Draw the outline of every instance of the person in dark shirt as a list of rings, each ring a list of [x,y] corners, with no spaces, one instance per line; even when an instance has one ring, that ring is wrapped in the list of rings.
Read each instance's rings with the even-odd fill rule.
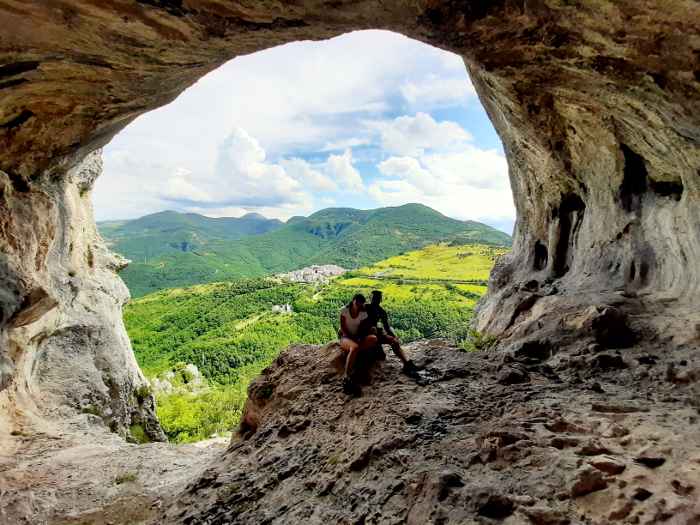
[[[365,310],[367,314],[367,318],[363,323],[367,332],[376,335],[379,345],[386,344],[390,345],[393,351],[403,364],[403,372],[408,375],[413,376],[417,374],[418,370],[415,364],[408,358],[401,347],[399,339],[393,331],[389,323],[387,312],[380,306],[382,299],[382,295],[381,291],[376,290],[371,293],[371,302],[365,305]],[[380,321],[382,325],[382,329],[377,326]]]

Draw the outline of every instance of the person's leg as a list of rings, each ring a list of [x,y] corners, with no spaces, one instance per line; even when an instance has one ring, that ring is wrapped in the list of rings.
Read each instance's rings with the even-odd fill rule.
[[[387,334],[383,334],[379,341],[381,343],[390,345],[394,353],[401,361],[403,365],[403,372],[411,376],[417,376],[418,369],[414,363],[407,357],[400,344],[398,338]]]
[[[358,343],[346,337],[343,337],[340,342],[340,347],[348,352],[346,359],[344,373],[344,378],[348,378],[351,371],[357,358],[359,347]]]
[[[409,360],[400,345],[399,341],[396,337],[388,335],[384,335],[384,341],[389,344],[393,351],[396,356],[400,359],[403,364],[407,363]]]
[[[378,339],[376,335],[371,334],[366,336],[360,341],[359,346],[360,351],[370,349],[376,346],[378,342]]]

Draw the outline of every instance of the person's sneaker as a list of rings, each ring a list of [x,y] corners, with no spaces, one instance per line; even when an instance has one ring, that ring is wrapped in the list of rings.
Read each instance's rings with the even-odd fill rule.
[[[361,389],[352,379],[348,377],[343,377],[342,384],[344,393],[350,396],[355,397],[359,397],[361,394]]]
[[[419,377],[419,370],[413,361],[409,360],[403,366],[402,372],[406,375],[413,378]]]

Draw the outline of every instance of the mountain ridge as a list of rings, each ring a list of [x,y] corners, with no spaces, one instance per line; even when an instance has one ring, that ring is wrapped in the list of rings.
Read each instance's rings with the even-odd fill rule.
[[[478,243],[507,246],[512,242],[509,235],[482,223],[452,219],[422,204],[407,204],[401,206],[362,210],[351,208],[325,208],[305,217],[293,217],[285,223],[255,214],[248,214],[239,218],[210,218],[196,214],[184,214],[170,211],[160,212],[129,221],[98,223],[102,234],[113,249],[133,262],[121,274],[135,298],[160,289],[246,277],[256,277],[288,271],[312,264],[336,264],[348,268],[354,268],[433,243],[442,241],[465,244]]]

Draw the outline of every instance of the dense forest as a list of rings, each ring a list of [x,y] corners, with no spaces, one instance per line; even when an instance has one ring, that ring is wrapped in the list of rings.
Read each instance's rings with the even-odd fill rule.
[[[404,254],[348,273],[327,283],[291,283],[275,278],[246,279],[157,292],[133,301],[125,310],[125,321],[139,364],[149,378],[167,381],[173,389],[157,392],[158,414],[169,438],[179,442],[196,441],[231,430],[238,422],[249,382],[287,346],[296,343],[323,344],[336,338],[339,310],[357,292],[368,294],[373,289],[383,290],[384,304],[397,333],[405,343],[420,338],[445,337],[466,344],[473,307],[485,290],[485,281],[496,257],[508,249],[484,245],[460,245],[452,246],[443,244]],[[194,364],[203,376],[203,385],[194,381],[186,364]],[[273,306],[291,304],[291,313],[274,313]]]

